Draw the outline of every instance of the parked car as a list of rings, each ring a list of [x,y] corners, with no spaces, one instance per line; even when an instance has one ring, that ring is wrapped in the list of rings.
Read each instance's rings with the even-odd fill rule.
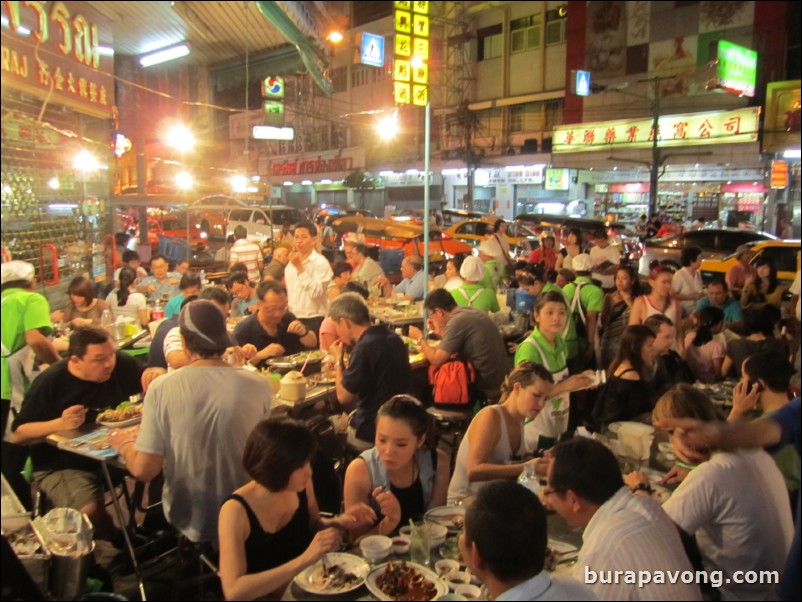
[[[493,225],[498,218],[491,216],[487,216],[480,219],[471,219],[462,221],[446,229],[445,233],[455,239],[467,242],[474,247],[478,247],[480,243],[492,233]],[[536,233],[522,222],[508,223],[507,237],[512,255],[516,257],[527,257],[531,251],[539,246],[539,240]]]
[[[800,240],[765,240],[756,242],[747,243],[751,248],[754,254],[750,264],[763,257],[768,257],[772,259],[777,269],[778,279],[788,284],[794,280],[796,272],[800,270]],[[722,279],[730,268],[736,264],[737,259],[733,253],[721,259],[707,259],[702,261],[700,269],[703,281],[707,282],[715,278]]]
[[[147,220],[148,226],[148,242],[155,253],[158,249],[161,237],[178,238],[186,242],[189,230],[189,244],[194,247],[206,247],[208,239],[208,233],[202,229],[197,222],[185,213],[170,213],[159,216],[148,216]]]
[[[468,219],[476,219],[485,217],[485,214],[466,210],[452,209],[444,209],[442,212],[445,228],[451,226]]]
[[[681,254],[683,248],[692,247],[699,247],[702,251],[702,259],[722,259],[728,255],[734,253],[738,246],[748,243],[769,240],[779,240],[774,236],[765,232],[731,228],[723,229],[704,229],[686,232],[676,236],[660,239],[647,239],[644,244],[644,252],[639,264],[639,272],[643,275],[648,275],[651,262],[656,261],[677,269],[681,266]]]
[[[240,225],[244,226],[247,231],[249,240],[261,246],[273,239],[281,239],[283,226],[292,226],[307,219],[298,209],[283,205],[274,205],[270,207],[261,206],[257,207],[246,207],[232,208],[228,213],[227,234],[233,234],[236,227]]]

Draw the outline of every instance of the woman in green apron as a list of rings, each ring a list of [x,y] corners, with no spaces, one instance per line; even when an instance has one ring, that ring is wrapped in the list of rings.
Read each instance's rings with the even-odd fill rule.
[[[555,290],[541,294],[533,310],[533,314],[536,326],[532,333],[520,344],[515,355],[515,366],[526,359],[541,365],[550,371],[556,384],[552,391],[552,396],[541,413],[525,426],[526,447],[528,451],[537,452],[551,447],[567,429],[568,423],[571,392],[590,387],[596,383],[594,371],[589,370],[577,375],[569,376],[567,364],[567,349],[562,333],[567,321],[567,304],[563,294]]]

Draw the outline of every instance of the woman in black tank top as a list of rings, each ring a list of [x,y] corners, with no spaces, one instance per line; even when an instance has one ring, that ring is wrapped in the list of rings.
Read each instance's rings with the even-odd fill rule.
[[[290,420],[270,418],[259,423],[249,437],[245,449],[243,463],[252,480],[235,491],[221,507],[218,530],[220,553],[219,574],[226,599],[251,600],[281,590],[295,575],[316,562],[325,554],[340,548],[342,530],[375,521],[375,513],[367,506],[354,507],[346,514],[330,519],[320,518],[311,478],[311,460],[316,450],[316,437],[304,424]]]

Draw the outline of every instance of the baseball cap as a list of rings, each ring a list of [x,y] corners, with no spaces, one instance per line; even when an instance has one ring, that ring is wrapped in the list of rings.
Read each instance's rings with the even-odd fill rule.
[[[181,311],[179,321],[180,331],[185,337],[189,332],[194,336],[197,345],[202,349],[211,351],[222,350],[237,344],[228,333],[225,317],[216,304],[209,300],[202,299],[188,303]]]

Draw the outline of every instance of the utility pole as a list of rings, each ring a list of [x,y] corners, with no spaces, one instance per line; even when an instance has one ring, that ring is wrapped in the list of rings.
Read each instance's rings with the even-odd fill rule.
[[[661,113],[661,92],[660,87],[662,82],[673,79],[675,76],[656,76],[648,79],[638,80],[638,83],[645,83],[653,85],[651,94],[640,94],[626,90],[627,83],[618,86],[614,85],[591,84],[591,92],[617,92],[624,95],[646,100],[649,104],[652,116],[651,137],[651,161],[643,161],[632,159],[608,157],[617,161],[637,163],[645,165],[649,168],[649,217],[654,216],[657,212],[659,178],[662,174],[660,171],[668,155],[662,154],[659,144],[660,133],[659,124]]]

